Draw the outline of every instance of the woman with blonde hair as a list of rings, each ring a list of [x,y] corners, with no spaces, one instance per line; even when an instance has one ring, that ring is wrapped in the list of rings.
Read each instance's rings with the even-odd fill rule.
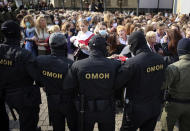
[[[119,43],[124,44],[122,45],[127,45],[128,41],[126,33],[126,29],[125,26],[119,25],[117,28],[117,33],[119,37],[119,39],[118,37]]]
[[[60,28],[59,25],[54,25],[50,27],[48,31],[50,35],[51,34],[56,32],[60,32]]]
[[[27,15],[22,19],[21,23],[21,27],[25,28],[24,29],[23,34],[25,36],[23,36],[25,43],[24,41],[25,45],[25,49],[30,51],[31,52],[33,56],[37,56],[38,54],[37,46],[35,40],[36,33],[35,30],[35,24],[32,16],[31,15]]]
[[[43,16],[39,16],[36,21],[36,29],[35,29],[37,36],[36,45],[37,43],[38,47],[39,54],[44,54],[42,55],[49,54],[48,48],[46,47],[50,47],[49,46],[47,42],[47,38],[48,40],[49,35],[47,27],[47,23],[45,17]]]
[[[48,29],[48,33],[51,34],[58,32],[60,32],[60,29],[58,25],[54,25],[52,26]],[[48,43],[48,46],[46,46],[46,54],[50,54],[51,52],[51,50],[49,46],[49,38],[50,36],[46,38],[45,43]]]
[[[108,26],[106,27],[111,29],[113,21],[113,18],[110,13],[106,13],[108,14],[104,14],[104,21],[107,25]]]

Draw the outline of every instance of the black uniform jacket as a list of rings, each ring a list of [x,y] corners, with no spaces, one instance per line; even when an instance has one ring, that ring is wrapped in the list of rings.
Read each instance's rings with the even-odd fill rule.
[[[34,66],[35,60],[31,53],[28,51],[19,47],[18,45],[15,45],[15,43],[9,43],[9,45],[5,44],[0,44],[0,82],[4,88],[8,89],[12,89],[25,87],[33,85],[34,78],[35,79],[37,79],[37,76],[36,71]]]
[[[160,100],[161,88],[164,78],[165,65],[164,62],[163,58],[157,54],[152,52],[148,49],[144,49],[142,50],[138,50],[136,56],[132,58],[129,58],[126,62],[119,70],[118,76],[116,81],[118,81],[115,83],[118,83],[117,87],[119,88],[124,86],[127,87],[127,91],[126,96],[135,104],[142,104],[149,103],[155,100],[158,101]]]
[[[46,93],[50,95],[54,95],[62,93],[61,90],[62,92],[63,81],[66,75],[69,68],[72,64],[73,62],[65,57],[64,55],[41,55],[43,56],[38,56],[37,59],[38,66],[40,70],[40,80],[46,88]]]
[[[85,59],[77,61],[74,63],[69,71],[68,76],[67,83],[71,86],[67,86],[67,87],[76,89],[79,94],[84,94],[85,96],[88,100],[105,99],[109,99],[113,96],[113,92],[115,80],[117,72],[117,70],[120,66],[120,63],[117,61],[108,59],[99,53],[95,51],[92,51],[89,57]]]
[[[35,66],[35,59],[30,52],[26,50],[19,47],[19,42],[11,41],[7,42],[4,43],[6,44],[0,44],[0,88],[5,91],[4,92],[6,98],[5,98],[8,104],[13,106],[13,105],[18,108],[25,106],[37,106],[41,103],[41,99],[40,92],[39,88],[33,85],[35,79],[36,80],[37,78],[37,74]]]

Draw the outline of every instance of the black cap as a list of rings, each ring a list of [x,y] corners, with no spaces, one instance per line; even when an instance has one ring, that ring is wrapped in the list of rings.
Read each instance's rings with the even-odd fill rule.
[[[21,34],[20,33],[22,28],[21,28],[19,24],[18,24],[12,20],[7,20],[9,21],[5,21],[1,26],[1,31],[4,33],[5,37],[10,38],[15,38],[20,37]]]
[[[95,35],[90,39],[89,44],[90,49],[95,49],[102,50],[103,49],[104,50],[106,48],[107,44],[106,43],[106,39],[100,35]]]
[[[186,38],[181,39],[178,43],[177,50],[179,56],[187,54],[190,54],[190,39]]]
[[[56,32],[58,33],[54,33],[50,35],[49,41],[50,47],[51,49],[60,50],[65,49],[67,46],[67,40],[64,34],[60,33]]]

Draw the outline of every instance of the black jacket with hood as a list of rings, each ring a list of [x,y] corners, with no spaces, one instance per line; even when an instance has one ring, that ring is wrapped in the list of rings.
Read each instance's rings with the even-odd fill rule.
[[[129,42],[131,52],[135,55],[135,57],[129,58],[126,62],[119,70],[118,77],[117,75],[116,83],[118,83],[117,87],[120,88],[125,86],[127,91],[126,92],[126,97],[132,102],[133,108],[133,113],[134,120],[137,116],[139,118],[137,124],[140,120],[140,123],[151,118],[151,117],[156,116],[160,113],[161,105],[161,88],[164,78],[164,74],[165,66],[164,61],[162,57],[155,53],[151,52],[146,43],[146,41],[143,33],[139,32],[134,32],[129,38],[128,44]]]

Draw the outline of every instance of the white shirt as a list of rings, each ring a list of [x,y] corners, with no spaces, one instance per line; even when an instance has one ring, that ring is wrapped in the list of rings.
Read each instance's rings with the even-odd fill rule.
[[[79,42],[77,41],[81,40],[85,40],[89,38],[93,33],[89,31],[88,31],[84,33],[81,31],[79,32],[78,33],[78,34],[75,38],[75,40],[73,44],[75,45],[73,46],[79,47]],[[86,49],[81,49],[82,52],[88,55],[89,55],[89,47],[86,51]]]
[[[129,47],[131,46],[127,45],[122,49],[122,50],[120,54],[120,55],[124,55],[132,52],[130,50]]]
[[[44,30],[39,32],[38,32],[36,28],[35,29],[38,39],[41,39],[46,40],[48,38],[50,34]],[[43,46],[38,46],[38,49],[41,50],[45,50],[47,49]]]
[[[133,53],[131,52],[129,48],[131,47],[128,45],[126,45],[121,52],[120,55],[123,55],[131,53],[132,57],[134,57]]]
[[[44,39],[44,40],[48,38],[49,37],[49,33],[46,31],[45,30],[38,32],[36,28],[35,29],[38,39]]]
[[[127,39],[126,41],[120,37],[119,38],[119,42],[124,45],[127,45],[128,43],[128,35],[127,37],[126,35]]]

